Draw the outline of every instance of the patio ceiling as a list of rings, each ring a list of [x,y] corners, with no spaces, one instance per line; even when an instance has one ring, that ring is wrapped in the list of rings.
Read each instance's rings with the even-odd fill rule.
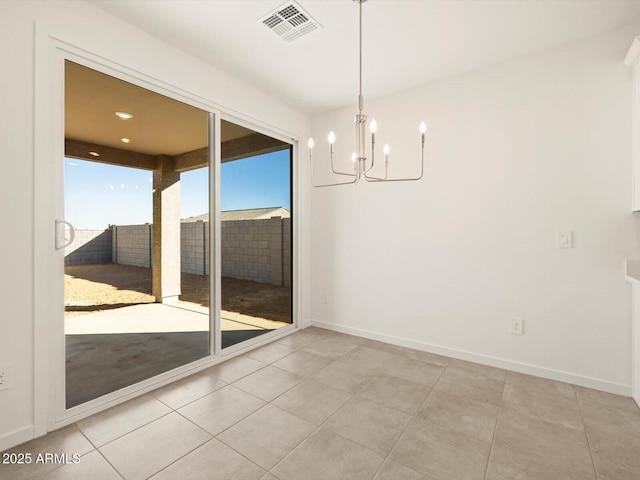
[[[187,104],[67,60],[65,70],[65,155],[69,157],[153,170],[158,155],[167,155],[175,158],[176,170],[183,171],[206,166],[208,157],[208,112]],[[288,148],[288,144],[224,120],[221,127],[222,155],[223,162]],[[134,116],[130,119],[120,119],[115,112],[127,112]],[[129,143],[124,143],[123,138],[129,139]],[[95,152],[99,157],[88,153]]]

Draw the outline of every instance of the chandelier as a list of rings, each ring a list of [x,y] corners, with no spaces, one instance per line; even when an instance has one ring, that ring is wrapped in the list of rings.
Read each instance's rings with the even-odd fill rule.
[[[356,128],[356,150],[352,155],[352,172],[341,172],[334,167],[334,151],[335,135],[332,130],[327,137],[330,145],[330,161],[332,172],[337,175],[351,178],[348,180],[324,184],[314,184],[313,179],[313,166],[312,157],[314,145],[313,137],[309,139],[308,144],[311,167],[311,179],[313,187],[326,187],[338,185],[355,184],[362,178],[369,182],[415,181],[422,178],[424,169],[424,152],[426,125],[424,121],[420,123],[419,128],[421,147],[421,163],[419,176],[410,178],[388,178],[389,155],[390,151],[389,145],[385,144],[383,148],[384,162],[384,176],[380,177],[369,175],[375,164],[375,148],[377,125],[376,119],[372,119],[369,125],[371,146],[371,158],[370,163],[366,156],[365,126],[367,118],[363,113],[362,76],[362,4],[368,0],[352,0],[359,5],[359,93],[357,103],[358,112],[355,116],[354,121]]]

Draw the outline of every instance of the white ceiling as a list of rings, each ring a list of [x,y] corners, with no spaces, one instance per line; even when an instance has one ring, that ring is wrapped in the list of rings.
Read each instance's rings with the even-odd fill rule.
[[[625,25],[640,21],[640,0],[369,0],[363,6],[363,95],[368,99],[386,95],[440,79],[589,37]],[[288,44],[257,21],[264,15],[283,4],[285,0],[90,0],[93,4],[282,101],[311,115],[356,103],[357,93],[357,4],[349,0],[298,0],[298,4],[324,27]]]

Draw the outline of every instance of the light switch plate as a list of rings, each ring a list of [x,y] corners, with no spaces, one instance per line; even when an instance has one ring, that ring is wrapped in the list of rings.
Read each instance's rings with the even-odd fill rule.
[[[557,231],[557,248],[573,248],[573,240],[571,231]]]

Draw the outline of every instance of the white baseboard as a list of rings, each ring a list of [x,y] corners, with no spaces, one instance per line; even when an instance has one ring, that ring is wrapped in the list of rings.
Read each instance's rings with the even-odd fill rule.
[[[546,368],[514,361],[442,346],[435,345],[399,337],[382,334],[367,330],[316,320],[311,320],[311,325],[329,330],[405,347],[494,367],[572,384],[616,394],[631,397],[632,393],[632,385],[625,385],[563,371]]]
[[[312,326],[312,321],[310,318],[306,317],[304,318],[299,318],[298,323],[298,327],[301,329],[308,328],[306,327]]]
[[[33,424],[23,428],[0,436],[0,452],[21,444],[34,438],[34,428]]]

